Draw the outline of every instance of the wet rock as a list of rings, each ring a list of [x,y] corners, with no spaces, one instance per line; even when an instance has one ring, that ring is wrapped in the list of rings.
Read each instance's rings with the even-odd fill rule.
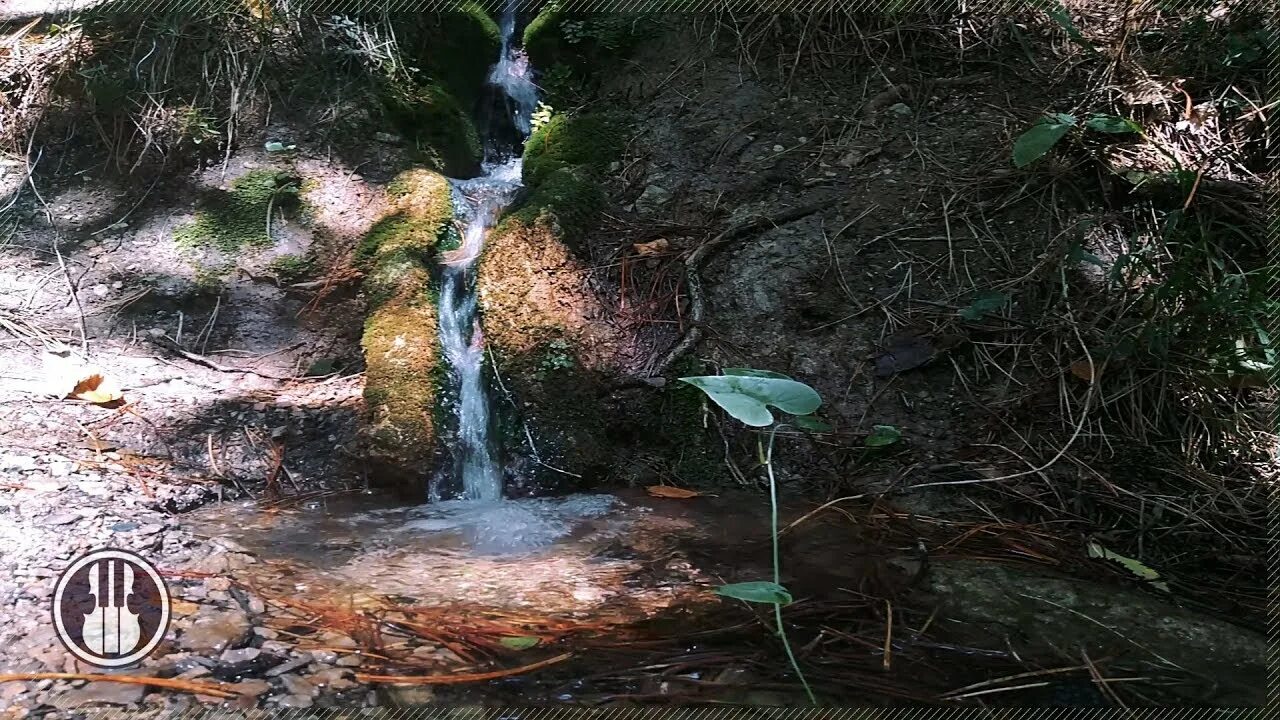
[[[343,668],[327,668],[310,674],[306,679],[311,683],[319,687],[325,687],[337,691],[348,689],[357,686],[350,677],[351,671]]]
[[[398,686],[385,689],[386,704],[393,706],[417,706],[431,704],[435,699],[434,689],[428,686]]]
[[[180,647],[189,650],[213,650],[218,651],[242,644],[249,632],[249,625],[246,615],[240,611],[220,611],[197,616],[192,624],[182,634],[179,640]]]
[[[269,677],[280,676],[290,672],[304,667],[310,664],[312,660],[310,656],[307,656],[288,661],[269,670],[264,674]]]
[[[311,696],[295,695],[286,695],[276,699],[276,703],[282,707],[289,708],[309,708],[313,703]]]
[[[232,690],[245,697],[258,697],[270,689],[270,683],[264,680],[256,679],[246,679],[232,685]]]
[[[285,674],[279,677],[286,691],[292,695],[297,696],[313,697],[319,694],[319,690],[317,686],[310,682],[296,675]]]
[[[271,655],[263,653],[260,649],[254,648],[227,649],[219,656],[218,665],[215,674],[222,679],[232,679],[264,669],[278,663],[278,659]]]
[[[147,687],[143,685],[100,681],[87,684],[82,687],[70,690],[54,698],[53,706],[65,710],[91,705],[103,704],[112,705],[130,705],[140,702],[147,691]]]

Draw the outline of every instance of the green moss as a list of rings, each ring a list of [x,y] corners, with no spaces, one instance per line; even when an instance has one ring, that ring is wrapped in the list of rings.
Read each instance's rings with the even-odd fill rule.
[[[594,223],[605,203],[605,193],[595,180],[578,168],[566,167],[554,171],[535,187],[525,201],[506,218],[499,230],[506,230],[511,225],[518,224],[530,227],[545,225],[554,228],[556,237],[572,249],[579,250],[586,233]]]
[[[463,2],[451,11],[427,14],[423,21],[421,35],[415,38],[410,50],[413,60],[429,77],[447,90],[465,110],[474,106],[489,69],[501,46],[500,28],[478,2]]]
[[[559,7],[557,2],[547,3],[544,7],[526,27],[522,39],[522,46],[528,55],[532,64],[536,67],[550,67],[561,57],[567,54],[566,44],[561,31],[561,24],[566,17],[566,12]]]
[[[229,256],[251,248],[268,246],[274,241],[267,235],[267,215],[269,207],[274,213],[277,208],[296,208],[299,204],[299,178],[291,174],[274,170],[254,170],[233,181],[229,191],[218,191],[206,198],[192,221],[178,228],[173,235],[180,248],[216,248]]]
[[[403,173],[390,184],[391,212],[376,224],[357,247],[356,264],[365,274],[364,287],[372,309],[366,321],[361,341],[366,363],[364,395],[369,418],[365,430],[379,479],[417,491],[434,449],[440,363],[438,348],[436,294],[432,274],[441,239],[453,231],[453,211],[449,181],[437,173],[420,169]]]
[[[535,186],[551,173],[561,168],[572,166],[584,166],[597,173],[603,173],[610,163],[618,159],[624,149],[628,124],[623,116],[612,113],[595,113],[579,115],[558,114],[532,134],[526,144],[523,157],[523,179],[526,185]]]
[[[480,160],[482,151],[477,130],[470,117],[450,93],[437,83],[413,83],[406,80],[386,80],[378,91],[387,120],[411,143],[419,161],[433,169],[451,176],[465,176],[473,171]]]
[[[303,281],[314,274],[316,270],[316,259],[309,255],[285,255],[275,258],[268,266],[268,270],[282,282],[291,283]]]

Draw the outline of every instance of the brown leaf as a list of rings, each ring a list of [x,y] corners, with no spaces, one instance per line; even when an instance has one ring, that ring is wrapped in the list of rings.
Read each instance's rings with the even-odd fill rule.
[[[652,496],[657,497],[675,499],[687,499],[701,496],[699,492],[671,486],[659,485],[655,485],[646,487],[647,492]]]
[[[70,393],[71,397],[97,404],[110,404],[123,398],[123,394],[117,386],[100,374],[96,373],[78,381]]]
[[[668,240],[664,238],[660,238],[650,242],[633,244],[633,249],[642,257],[658,255],[662,254],[669,250],[670,244]]]
[[[1071,363],[1069,369],[1071,373],[1083,381],[1091,383],[1099,379],[1103,372],[1104,368],[1096,363],[1091,364],[1088,359],[1082,359]]]

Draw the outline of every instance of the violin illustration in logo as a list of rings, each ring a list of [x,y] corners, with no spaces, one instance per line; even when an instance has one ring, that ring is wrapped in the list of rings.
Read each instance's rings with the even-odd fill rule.
[[[170,600],[167,589],[159,574],[149,562],[134,553],[113,549],[99,549],[78,558],[61,575],[55,588],[53,614],[58,636],[66,648],[80,660],[99,667],[117,668],[134,664],[154,650],[162,638],[169,622]]]

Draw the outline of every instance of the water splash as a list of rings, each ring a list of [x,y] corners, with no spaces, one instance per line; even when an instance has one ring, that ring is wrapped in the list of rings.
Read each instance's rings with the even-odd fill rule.
[[[488,92],[496,93],[504,111],[499,118],[487,117],[482,174],[477,178],[453,181],[459,218],[465,223],[461,246],[444,254],[439,303],[439,334],[456,396],[457,437],[451,451],[455,462],[431,483],[430,498],[433,502],[449,499],[445,487],[460,485],[462,499],[493,502],[502,499],[503,474],[491,436],[490,401],[483,372],[485,352],[484,337],[480,322],[473,267],[482,252],[486,236],[520,187],[522,146],[530,131],[531,116],[538,102],[537,90],[530,75],[527,56],[511,43],[515,30],[515,0],[509,0],[501,21],[501,52],[488,77]],[[514,147],[508,142],[514,134]]]

